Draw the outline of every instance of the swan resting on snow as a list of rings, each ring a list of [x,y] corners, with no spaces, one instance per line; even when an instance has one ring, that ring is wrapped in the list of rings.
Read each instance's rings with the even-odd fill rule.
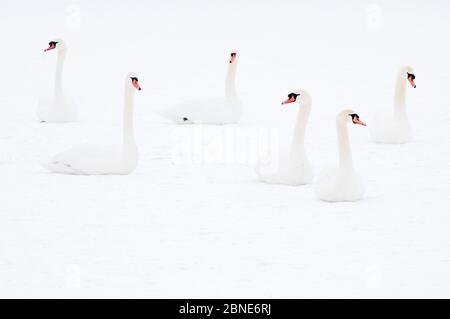
[[[236,91],[235,83],[238,60],[238,53],[233,51],[230,55],[226,80],[225,91],[225,98],[191,100],[174,106],[166,110],[160,112],[160,115],[178,124],[198,123],[209,124],[228,124],[237,123],[240,121],[243,111],[243,105]]]
[[[47,169],[55,173],[81,175],[107,175],[109,174],[122,175],[130,174],[137,167],[138,161],[138,151],[134,136],[133,123],[134,98],[135,90],[141,90],[138,79],[135,73],[129,73],[126,78],[125,83],[125,96],[123,134],[123,143],[114,146],[92,145],[83,145],[75,146],[70,149],[55,156],[47,162],[41,164]]]
[[[77,107],[73,101],[65,96],[63,92],[62,77],[66,55],[68,49],[63,39],[57,39],[50,42],[48,47],[45,52],[56,50],[58,54],[55,80],[54,93],[52,97],[44,97],[39,100],[37,111],[37,115],[41,122],[72,122],[77,120],[78,114]]]
[[[394,112],[386,114],[379,114],[374,117],[370,132],[372,141],[378,143],[397,144],[410,142],[412,139],[412,132],[406,111],[406,89],[407,81],[414,88],[416,88],[414,71],[409,65],[401,68],[397,76],[396,88],[394,102]]]
[[[363,198],[365,191],[365,187],[362,179],[359,174],[355,171],[353,164],[348,133],[348,124],[356,124],[366,126],[359,118],[359,117],[353,110],[347,109],[339,113],[336,118],[336,125],[338,141],[339,161],[339,166],[334,169],[328,169],[321,172],[315,182],[315,192],[317,197],[322,200],[330,202],[351,201],[356,201]]]
[[[293,136],[290,152],[287,154],[283,154],[278,164],[278,168],[276,172],[267,174],[263,173],[261,164],[258,164],[257,169],[257,173],[261,181],[273,184],[282,184],[294,186],[308,184],[312,183],[313,177],[314,175],[313,168],[306,154],[304,147],[305,132],[311,108],[312,100],[308,92],[301,90],[297,90],[288,95],[288,99],[281,104],[284,105],[292,103],[298,104],[299,108],[298,114]]]

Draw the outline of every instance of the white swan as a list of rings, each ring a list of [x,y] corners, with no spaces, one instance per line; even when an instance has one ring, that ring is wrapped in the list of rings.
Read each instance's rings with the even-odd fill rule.
[[[394,113],[383,114],[379,114],[374,117],[370,130],[372,141],[379,143],[389,143],[393,144],[406,143],[412,141],[412,132],[406,111],[406,104],[405,100],[406,92],[406,82],[408,81],[413,88],[416,88],[414,71],[409,65],[401,68],[398,74],[394,102]]]
[[[51,97],[44,97],[40,99],[37,110],[38,118],[43,122],[71,122],[76,121],[78,114],[76,106],[74,102],[66,97],[63,92],[62,79],[64,64],[67,52],[67,47],[65,43],[62,39],[57,39],[50,42],[48,48],[44,51],[46,52],[57,49],[58,54],[56,72],[55,80],[54,95]]]
[[[230,56],[226,80],[225,93],[225,98],[191,100],[177,105],[161,112],[160,115],[176,123],[193,123],[216,124],[229,124],[239,122],[243,112],[243,105],[236,92],[235,83],[238,59],[238,54],[234,52],[230,54]]]
[[[129,73],[126,78],[125,83],[124,123],[123,126],[123,143],[113,146],[84,145],[76,146],[55,156],[49,162],[41,164],[46,168],[52,172],[65,174],[88,175],[105,175],[110,174],[123,175],[131,173],[137,167],[138,159],[138,151],[134,136],[133,123],[134,97],[134,89],[141,90],[136,73]]]
[[[311,108],[312,100],[308,92],[300,89],[289,94],[287,100],[281,104],[284,105],[296,102],[300,108],[298,114],[291,146],[289,153],[282,156],[279,162],[277,171],[273,174],[265,174],[261,171],[262,167],[258,163],[257,173],[261,181],[274,184],[282,184],[295,186],[298,185],[311,184],[314,175],[312,166],[307,157],[304,147],[305,132]]]
[[[336,116],[336,125],[338,141],[339,159],[339,167],[334,169],[328,169],[321,172],[315,183],[315,192],[318,198],[322,200],[331,202],[348,201],[356,201],[362,198],[365,192],[365,188],[362,179],[353,167],[352,158],[348,133],[347,124],[350,123],[366,126],[366,124],[359,120],[359,116],[352,110],[344,110]]]

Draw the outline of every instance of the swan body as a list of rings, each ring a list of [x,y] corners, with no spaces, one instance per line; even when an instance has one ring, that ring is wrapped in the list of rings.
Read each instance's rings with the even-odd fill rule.
[[[160,112],[160,115],[178,124],[198,123],[209,124],[230,124],[239,122],[242,116],[243,110],[243,105],[237,94],[235,86],[235,82],[237,67],[237,53],[232,52],[230,57],[226,81],[225,96],[221,98],[190,100],[177,105]]]
[[[41,164],[50,171],[57,173],[79,175],[105,175],[112,174],[123,175],[130,174],[137,166],[137,162],[138,155],[136,147],[132,147],[127,150],[122,146],[116,145],[87,145],[74,146],[70,149],[55,155],[49,162]]]
[[[37,115],[41,122],[71,122],[76,121],[78,117],[78,113],[76,105],[73,100],[65,96],[63,92],[62,77],[65,59],[67,51],[67,47],[65,43],[62,39],[57,39],[49,43],[49,48],[44,51],[56,50],[58,53],[55,81],[54,95],[50,97],[44,97],[39,100],[37,111]]]
[[[336,168],[323,170],[317,178],[314,184],[316,196],[323,201],[332,202],[353,201],[357,201],[363,198],[365,191],[365,187],[362,178],[356,171],[353,166],[347,126],[350,123],[357,124],[366,126],[359,120],[359,116],[351,110],[344,110],[337,115],[336,124],[338,140],[339,160],[339,166]]]
[[[54,123],[63,122],[72,122],[76,121],[78,117],[78,113],[76,108],[76,104],[71,100],[66,97],[62,96],[55,96],[53,97],[44,97],[40,98],[37,111],[38,117],[41,122]]]
[[[401,68],[397,76],[397,81],[394,102],[394,113],[378,113],[373,119],[370,131],[372,141],[379,143],[394,144],[407,143],[412,140],[412,130],[406,112],[406,90],[407,82],[409,82],[412,87],[416,88],[414,70],[408,66]]]
[[[306,91],[298,90],[293,93],[289,94],[289,99],[282,103],[283,105],[294,102],[300,106],[294,131],[291,147],[289,152],[280,156],[277,170],[273,173],[266,174],[262,172],[262,167],[259,163],[256,170],[260,180],[267,183],[274,184],[281,184],[293,186],[309,184],[313,182],[314,173],[313,168],[305,152],[304,143],[305,132],[310,112],[312,101],[310,96]]]
[[[111,174],[118,175],[124,175],[129,174],[134,171],[138,163],[138,149],[134,138],[133,125],[134,89],[140,90],[138,80],[134,73],[130,73],[126,78],[125,89],[124,123],[123,134],[123,144],[107,146],[101,145],[83,145],[75,146],[68,150],[58,154],[53,157],[47,162],[41,164],[48,170],[55,173],[81,175],[107,175]]]
[[[315,187],[315,191],[318,198],[324,201],[331,202],[357,201],[363,198],[365,191],[365,185],[360,175],[353,169],[349,169],[344,171],[339,168],[327,168],[320,173],[317,179]]]
[[[192,100],[186,101],[170,109],[164,111],[160,114],[167,119],[178,124],[190,124],[194,123],[213,124],[231,124],[239,122],[242,112],[242,104],[237,98],[236,100],[230,99],[210,98],[212,99],[198,100]]]

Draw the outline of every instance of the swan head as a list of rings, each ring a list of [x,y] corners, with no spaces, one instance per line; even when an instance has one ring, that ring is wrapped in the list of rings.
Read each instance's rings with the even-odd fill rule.
[[[229,62],[231,64],[235,64],[237,63],[238,53],[237,51],[233,51],[230,53]]]
[[[46,52],[57,49],[59,51],[63,51],[67,48],[64,40],[57,38],[58,39],[54,39],[49,42],[49,45],[47,49],[45,49],[45,53]]]
[[[413,68],[409,66],[405,66],[401,68],[400,72],[400,76],[407,80],[411,85],[414,88],[416,88],[415,80],[416,78],[415,73]]]
[[[338,114],[337,119],[339,121],[343,121],[344,123],[351,124],[366,126],[367,126],[366,123],[365,123],[361,121],[359,116],[356,112],[351,109],[348,109],[344,110]]]
[[[135,88],[137,90],[141,91],[141,87],[140,86],[138,77],[136,73],[132,72],[131,72],[127,74],[126,80],[128,84],[131,88]]]
[[[299,90],[294,90],[290,93],[288,94],[288,98],[283,102],[280,104],[284,105],[297,102],[297,103],[301,103],[299,102],[307,100],[311,99],[309,93],[304,90],[298,89]]]

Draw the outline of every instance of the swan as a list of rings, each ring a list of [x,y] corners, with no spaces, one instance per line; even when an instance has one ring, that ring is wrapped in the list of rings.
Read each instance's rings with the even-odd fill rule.
[[[349,201],[356,201],[361,199],[366,191],[361,177],[355,170],[353,166],[349,139],[348,134],[347,124],[351,123],[366,126],[359,118],[359,116],[353,110],[347,109],[339,113],[336,118],[336,125],[338,141],[339,160],[339,164],[338,168],[325,170],[320,173],[315,183],[315,192],[318,198],[324,201],[332,202]]]
[[[396,88],[394,102],[394,112],[390,114],[378,114],[374,117],[370,132],[372,141],[379,143],[397,144],[410,142],[412,139],[412,132],[406,111],[406,105],[405,101],[406,93],[406,86],[408,81],[413,88],[416,88],[415,79],[416,78],[413,68],[406,66],[401,68],[397,76]]]
[[[294,133],[289,153],[282,156],[275,174],[265,174],[261,172],[261,165],[258,163],[257,173],[261,181],[273,184],[282,184],[294,186],[308,184],[312,183],[314,174],[312,165],[308,159],[304,147],[304,141],[306,128],[311,108],[312,100],[308,92],[301,90],[297,90],[288,95],[288,99],[281,104],[284,105],[291,103],[297,103],[300,107],[298,112],[296,124],[294,129]]]
[[[236,90],[235,83],[238,60],[238,53],[233,51],[230,55],[225,87],[225,97],[213,99],[203,99],[187,101],[170,108],[161,112],[160,115],[178,124],[198,123],[211,124],[230,124],[239,122],[243,112],[243,105],[238,96]]]
[[[138,159],[138,151],[134,136],[133,123],[134,98],[135,90],[141,90],[138,78],[135,73],[130,73],[126,76],[125,85],[124,119],[123,126],[123,140],[122,144],[113,146],[83,145],[75,146],[68,150],[58,154],[42,165],[47,169],[55,173],[81,175],[107,175],[109,174],[122,175],[130,174],[137,167]]]
[[[62,79],[63,70],[66,56],[68,50],[65,41],[61,39],[55,39],[49,43],[49,47],[44,52],[48,52],[56,49],[58,55],[55,80],[54,95],[50,97],[44,97],[39,100],[37,111],[37,115],[41,122],[71,122],[76,121],[78,114],[76,106],[74,102],[65,96],[63,92]]]

